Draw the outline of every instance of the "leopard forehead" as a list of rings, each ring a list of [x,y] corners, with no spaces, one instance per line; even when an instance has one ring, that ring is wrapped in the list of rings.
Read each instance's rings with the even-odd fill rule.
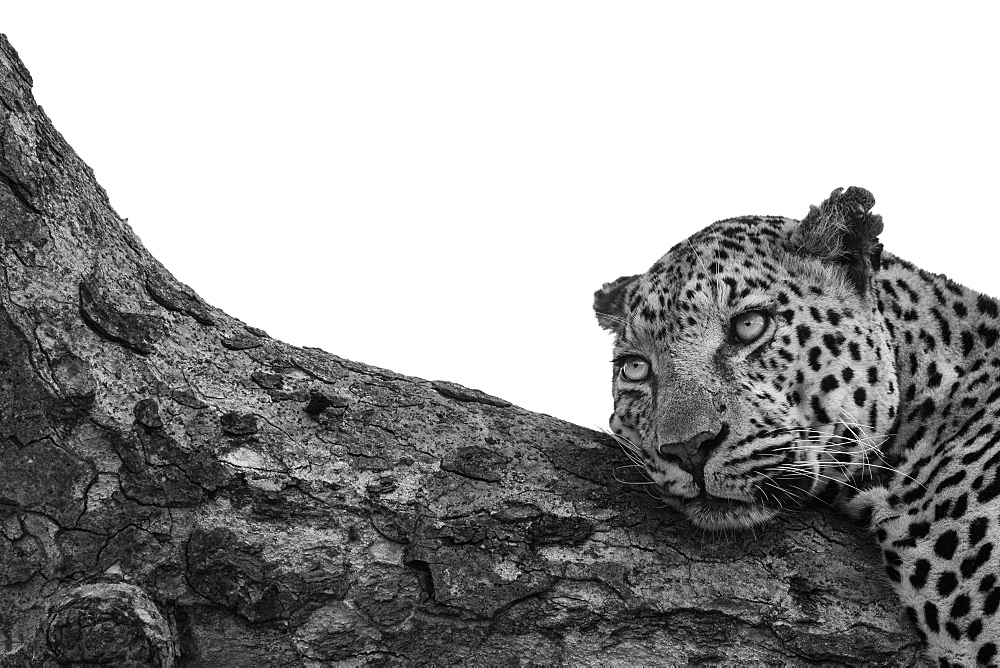
[[[818,306],[858,302],[857,295],[848,284],[843,273],[815,259],[797,254],[790,235],[798,221],[775,217],[743,217],[716,222],[673,247],[632,284],[626,299],[628,322],[620,331],[619,341],[638,343],[654,349],[686,336],[698,335],[704,327],[727,323],[733,316],[747,310],[765,307],[776,313],[786,312],[789,304],[807,295]]]

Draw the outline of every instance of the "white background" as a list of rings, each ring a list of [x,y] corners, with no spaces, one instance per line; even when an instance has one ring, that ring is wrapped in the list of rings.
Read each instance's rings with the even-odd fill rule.
[[[836,186],[861,185],[873,191],[886,222],[886,249],[986,292],[1000,293],[996,239],[1000,144],[1000,12],[996,3],[900,3],[520,2],[68,2],[0,0],[0,24],[34,77],[36,97],[153,254],[209,302],[281,339],[424,378],[453,380],[586,426],[604,426],[609,412],[610,337],[598,328],[591,312],[592,293],[604,281],[643,271],[674,243],[715,219],[751,213],[801,217]]]

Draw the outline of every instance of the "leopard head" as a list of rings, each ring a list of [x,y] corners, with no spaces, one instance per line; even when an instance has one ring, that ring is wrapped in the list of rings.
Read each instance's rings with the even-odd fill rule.
[[[839,189],[801,221],[772,217],[745,217],[717,222],[672,248],[644,274],[619,278],[595,293],[594,307],[600,324],[615,334],[611,430],[670,505],[679,508],[694,525],[713,530],[750,527],[773,518],[782,508],[813,497],[832,498],[869,483],[879,466],[881,441],[893,422],[898,404],[893,357],[873,291],[873,276],[880,266],[882,217],[869,213],[875,199],[862,188]]]

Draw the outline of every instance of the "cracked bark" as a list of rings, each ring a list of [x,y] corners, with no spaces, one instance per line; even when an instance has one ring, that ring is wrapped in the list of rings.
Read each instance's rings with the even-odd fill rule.
[[[881,572],[881,557],[861,527],[811,510],[796,512],[752,536],[699,536],[635,486],[621,484],[628,463],[606,437],[452,383],[412,378],[280,342],[206,304],[157,262],[113,210],[92,173],[53,127],[31,95],[31,77],[4,36],[0,36],[0,227],[3,274],[0,310],[0,665],[125,662],[153,665],[297,665],[348,660],[377,663],[531,662],[576,664],[761,661],[898,664],[917,661],[917,645]]]

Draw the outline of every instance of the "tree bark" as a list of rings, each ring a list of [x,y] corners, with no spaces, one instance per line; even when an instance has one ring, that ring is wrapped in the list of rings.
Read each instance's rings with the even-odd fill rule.
[[[130,662],[137,665],[321,665],[329,662],[610,664],[800,662],[899,664],[918,661],[919,647],[882,572],[881,556],[863,528],[826,513],[802,509],[753,534],[719,536],[696,532],[646,494],[625,458],[608,437],[449,382],[420,380],[278,341],[208,305],[157,262],[110,205],[103,189],[32,98],[30,75],[5,37],[0,35],[0,224],[2,273],[0,316],[0,665]]]

